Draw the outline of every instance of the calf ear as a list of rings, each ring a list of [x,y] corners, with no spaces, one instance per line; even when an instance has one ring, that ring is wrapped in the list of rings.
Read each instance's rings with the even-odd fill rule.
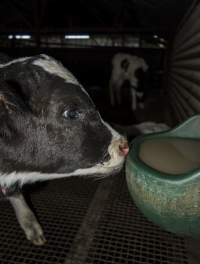
[[[39,114],[39,108],[36,108],[35,103],[41,99],[39,93],[40,84],[38,80],[38,76],[36,71],[31,64],[31,61],[28,60],[20,61],[20,58],[19,61],[5,64],[0,65],[0,80],[5,83],[6,89],[4,92],[8,95],[10,99],[16,100],[16,103],[27,110],[31,111],[32,113]],[[3,87],[4,89],[4,84]]]
[[[0,129],[0,138],[4,138],[8,140],[9,140],[13,137],[14,133],[15,130],[10,118],[10,104],[7,100],[4,95],[1,94],[0,97],[0,124],[1,122]]]
[[[10,109],[17,111],[23,111],[28,112],[26,111],[31,111],[31,109],[29,105],[29,97],[27,93],[25,93],[21,86],[19,82],[14,80],[6,80],[5,79],[4,84],[6,88],[6,91],[4,91],[4,95],[5,95],[8,101],[7,102],[7,108]]]
[[[27,104],[26,103],[26,98],[22,91],[21,92],[20,86],[19,84],[13,81],[2,81],[4,82],[0,82],[0,138],[5,138],[3,139],[10,140],[16,138],[17,129],[16,128],[16,122],[18,122],[19,115],[25,114],[26,112],[30,112],[30,110]]]
[[[0,103],[2,107],[3,105],[5,109],[10,113],[14,111],[16,112],[19,111],[24,112],[31,111],[30,107],[29,106],[29,100],[28,95],[24,93],[24,91],[21,86],[20,83],[14,80],[6,80],[0,83]]]

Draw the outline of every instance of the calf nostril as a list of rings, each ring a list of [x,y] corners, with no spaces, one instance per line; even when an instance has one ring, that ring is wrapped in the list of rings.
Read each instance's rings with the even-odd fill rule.
[[[129,147],[127,142],[123,142],[125,143],[121,143],[119,146],[119,150],[121,155],[126,156],[127,155],[129,151]]]

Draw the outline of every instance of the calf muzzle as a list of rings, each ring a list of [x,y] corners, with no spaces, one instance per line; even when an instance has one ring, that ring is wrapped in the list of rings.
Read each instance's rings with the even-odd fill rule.
[[[119,154],[122,156],[127,156],[129,151],[129,149],[128,142],[125,140],[121,140],[120,144],[119,145]]]

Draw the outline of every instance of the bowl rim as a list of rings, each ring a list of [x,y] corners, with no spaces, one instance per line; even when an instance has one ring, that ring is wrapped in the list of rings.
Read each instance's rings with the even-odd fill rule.
[[[189,171],[189,172],[177,174],[172,174],[164,172],[162,172],[152,167],[147,164],[139,157],[139,153],[140,147],[143,142],[147,140],[165,138],[185,139],[196,140],[200,140],[199,138],[194,138],[181,136],[177,136],[173,133],[171,133],[175,131],[171,130],[167,131],[149,134],[139,136],[134,139],[130,144],[130,151],[128,155],[126,163],[127,163],[127,167],[130,163],[133,164],[134,162],[134,166],[138,168],[142,171],[142,173],[154,175],[157,179],[160,179],[172,182],[180,182],[180,181],[184,182],[190,180],[199,176],[200,174],[200,167]]]

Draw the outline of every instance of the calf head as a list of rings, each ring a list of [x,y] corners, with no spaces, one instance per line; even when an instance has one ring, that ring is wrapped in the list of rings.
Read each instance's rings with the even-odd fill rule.
[[[58,62],[49,56],[43,55],[38,56],[16,59],[0,65],[0,167],[0,185],[8,187],[16,183],[21,184],[41,180],[78,175],[107,175],[121,168],[128,149],[126,140],[122,137],[107,124],[102,120],[95,106],[86,92],[74,76]]]

